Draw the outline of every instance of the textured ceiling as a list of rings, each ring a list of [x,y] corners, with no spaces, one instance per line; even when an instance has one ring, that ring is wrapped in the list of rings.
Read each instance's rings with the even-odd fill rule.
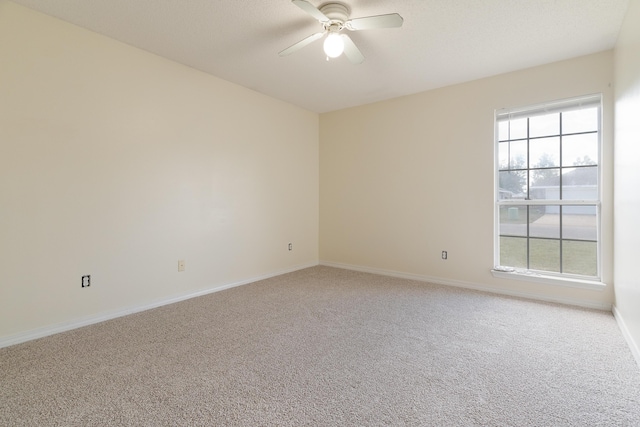
[[[360,105],[605,50],[613,48],[629,0],[343,0],[351,9],[351,18],[398,12],[404,19],[403,28],[348,32],[366,58],[363,64],[353,65],[344,56],[327,62],[319,40],[286,58],[278,56],[279,51],[320,30],[320,24],[288,0],[13,0],[20,4],[268,95],[319,113]],[[318,7],[323,1],[309,0]]]

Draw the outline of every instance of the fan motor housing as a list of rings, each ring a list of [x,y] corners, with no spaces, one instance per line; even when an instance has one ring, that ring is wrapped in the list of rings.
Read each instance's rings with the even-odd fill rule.
[[[342,25],[348,20],[350,11],[348,7],[345,4],[334,2],[323,4],[319,9],[326,17],[330,19],[332,23],[339,23]]]

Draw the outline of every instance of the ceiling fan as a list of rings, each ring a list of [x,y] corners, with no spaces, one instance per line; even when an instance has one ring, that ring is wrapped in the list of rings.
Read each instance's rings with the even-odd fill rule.
[[[323,30],[304,39],[281,51],[279,56],[286,56],[327,35],[324,44],[324,51],[327,56],[327,60],[338,57],[344,52],[345,56],[354,64],[360,64],[365,60],[363,55],[349,36],[340,32],[345,28],[351,31],[356,31],[373,29],[401,27],[404,19],[397,13],[349,19],[350,10],[345,4],[336,2],[325,3],[318,8],[305,0],[292,0],[293,3],[317,20],[322,24]]]

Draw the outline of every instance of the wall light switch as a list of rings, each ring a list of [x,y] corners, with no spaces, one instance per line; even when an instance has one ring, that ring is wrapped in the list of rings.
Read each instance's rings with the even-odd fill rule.
[[[178,263],[178,272],[182,272],[185,271],[185,260],[179,260]]]

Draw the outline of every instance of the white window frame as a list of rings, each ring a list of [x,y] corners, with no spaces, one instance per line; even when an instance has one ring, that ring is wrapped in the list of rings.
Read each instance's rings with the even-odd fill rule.
[[[494,267],[491,273],[496,277],[526,280],[573,287],[597,289],[602,290],[605,285],[601,282],[602,272],[602,262],[601,251],[602,245],[601,232],[602,226],[601,222],[603,147],[602,113],[603,109],[602,94],[594,94],[529,106],[496,110],[494,120],[494,247]],[[598,200],[552,200],[500,199],[499,194],[499,173],[500,169],[499,156],[499,122],[509,120],[556,112],[562,112],[591,107],[598,106]],[[579,205],[596,207],[597,271],[597,276],[582,276],[573,274],[515,268],[506,270],[500,267],[500,206],[523,206],[550,205],[558,206]]]

